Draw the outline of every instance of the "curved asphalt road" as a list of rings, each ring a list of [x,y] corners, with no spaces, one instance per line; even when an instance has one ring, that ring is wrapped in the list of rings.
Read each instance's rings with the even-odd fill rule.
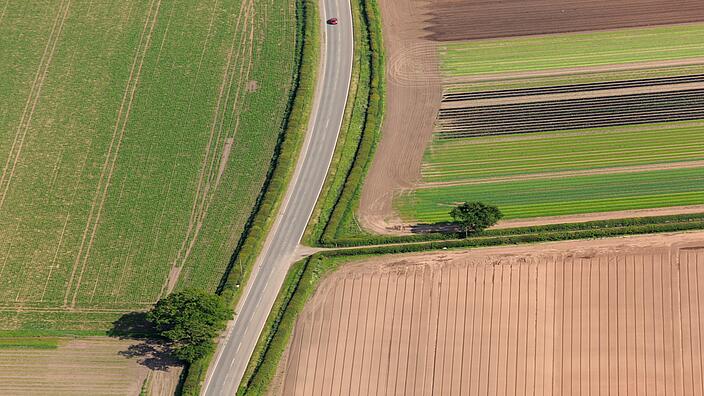
[[[335,147],[345,107],[350,82],[353,53],[353,40],[352,19],[349,0],[320,0],[322,17],[321,23],[332,17],[337,17],[340,23],[336,26],[324,25],[324,50],[322,54],[323,75],[319,77],[312,116],[307,137],[300,155],[297,167],[280,211],[267,239],[236,310],[237,314],[228,329],[226,337],[220,344],[214,362],[210,368],[202,394],[210,396],[234,395],[265,322],[289,268],[295,259],[295,251],[303,234],[325,179]]]

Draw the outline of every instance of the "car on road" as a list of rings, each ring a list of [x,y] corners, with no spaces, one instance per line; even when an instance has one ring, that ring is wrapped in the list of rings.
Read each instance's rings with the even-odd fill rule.
[[[328,19],[326,22],[330,25],[337,25],[338,23],[338,19],[333,17],[333,18]]]

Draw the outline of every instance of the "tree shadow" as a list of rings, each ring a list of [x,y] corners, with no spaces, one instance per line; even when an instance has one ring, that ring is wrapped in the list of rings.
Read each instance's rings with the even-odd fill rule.
[[[414,234],[435,233],[439,233],[446,234],[450,237],[458,237],[461,233],[461,228],[456,223],[446,222],[440,222],[436,223],[424,223],[416,224],[412,225],[407,228],[410,232]]]
[[[180,360],[174,357],[172,349],[168,341],[158,335],[156,330],[152,324],[146,319],[146,312],[131,312],[123,315],[114,322],[112,327],[108,332],[109,336],[127,340],[133,340],[136,342],[128,346],[126,350],[119,351],[118,354],[129,359],[135,359],[137,363],[155,371],[169,371],[170,367],[182,366],[184,364]]]
[[[119,355],[129,359],[135,359],[141,365],[155,371],[169,371],[171,367],[182,366],[182,362],[173,356],[172,350],[170,346],[162,340],[145,339],[129,346],[126,350],[118,352]]]

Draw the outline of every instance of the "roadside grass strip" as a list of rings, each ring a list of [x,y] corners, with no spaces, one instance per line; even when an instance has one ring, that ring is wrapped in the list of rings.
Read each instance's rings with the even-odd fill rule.
[[[516,181],[470,185],[457,185],[435,188],[419,189],[398,198],[395,203],[398,211],[405,220],[423,223],[430,223],[450,221],[449,212],[452,206],[465,201],[481,201],[496,205],[503,211],[505,219],[525,218],[665,207],[704,204],[704,168],[693,168],[632,173],[582,176],[539,180]]]
[[[692,58],[704,56],[704,24],[688,24],[655,27],[622,29],[618,30],[525,37],[506,39],[477,40],[451,43],[440,47],[441,69],[446,75],[453,76],[525,71],[596,66],[651,61]]]
[[[537,173],[555,172],[656,164],[670,164],[678,162],[704,160],[704,124],[678,123],[669,123],[643,126],[639,128],[612,127],[608,128],[528,134],[520,137],[490,138],[434,139],[425,156],[422,170],[423,182],[448,182],[507,176],[527,175]]]
[[[105,317],[137,309],[146,309],[172,287],[193,286],[215,291],[263,184],[280,131],[293,73],[295,49],[295,6],[284,0],[179,2],[152,0],[148,1],[8,3],[0,29],[0,76],[0,82],[0,307],[23,314],[1,313],[0,329],[37,328],[106,329],[103,319],[94,320],[85,308],[112,309]],[[63,316],[56,309],[80,313]]]

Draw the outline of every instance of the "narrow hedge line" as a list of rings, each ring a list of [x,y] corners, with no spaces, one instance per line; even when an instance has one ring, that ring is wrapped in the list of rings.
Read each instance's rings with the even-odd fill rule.
[[[314,97],[319,61],[320,30],[318,18],[318,6],[316,0],[296,0],[296,58],[288,105],[270,169],[258,199],[217,291],[234,307],[238,302],[242,289],[238,286],[245,283],[248,277],[276,216],[270,215],[277,212],[285,195],[287,187],[292,176],[301,146],[305,137]],[[213,354],[200,359],[190,365],[184,378],[181,392],[181,396],[199,396]]]
[[[359,191],[370,164],[379,139],[385,106],[385,60],[381,30],[380,13],[376,0],[359,0],[359,8],[361,15],[361,20],[366,30],[367,43],[369,50],[369,71],[370,75],[368,99],[359,145],[341,191],[337,200],[331,208],[324,208],[320,218],[329,217],[325,225],[319,242],[328,243],[335,240],[338,236],[341,227],[354,216],[359,198]]]
[[[419,244],[392,245],[353,249],[334,250],[315,254],[295,264],[288,274],[284,288],[277,298],[277,303],[269,316],[264,333],[260,336],[257,346],[258,353],[250,361],[248,369],[254,368],[247,384],[241,387],[237,395],[260,395],[265,394],[278,369],[281,358],[287,347],[297,319],[305,304],[314,293],[322,276],[346,262],[374,255],[415,252],[448,248],[474,248],[492,246],[581,239],[600,238],[629,235],[689,230],[704,228],[704,220],[688,222],[665,224],[634,224],[621,227],[575,230],[491,237],[446,241],[438,241]]]
[[[672,215],[603,220],[599,220],[577,223],[569,223],[542,225],[526,227],[519,227],[502,229],[486,230],[473,236],[475,237],[519,235],[525,234],[564,231],[594,230],[604,228],[623,227],[637,225],[666,224],[704,221],[704,213],[692,213],[694,214]],[[328,248],[351,247],[359,247],[371,245],[426,242],[453,239],[464,239],[463,234],[450,232],[448,233],[426,233],[400,236],[388,235],[372,235],[355,238],[345,238],[319,244],[319,246]]]
[[[449,248],[472,248],[556,241],[602,238],[622,236],[704,229],[704,221],[692,221],[663,224],[657,224],[636,225],[620,227],[588,229],[572,231],[561,231],[498,236],[486,236],[464,239],[447,240],[418,243],[383,245],[350,249],[343,249],[326,252],[327,256],[375,255],[383,254],[416,252]]]

